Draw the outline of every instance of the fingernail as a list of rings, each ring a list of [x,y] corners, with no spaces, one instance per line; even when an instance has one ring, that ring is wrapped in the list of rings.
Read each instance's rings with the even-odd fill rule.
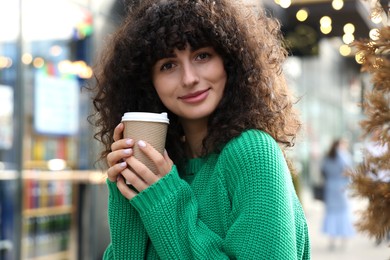
[[[139,139],[138,144],[140,147],[146,147],[146,143],[144,141],[140,140]]]
[[[126,139],[126,143],[127,145],[131,145],[133,142],[133,140],[131,139]]]
[[[129,154],[133,151],[132,150],[130,147],[129,149],[125,149],[124,152],[125,154]]]
[[[125,162],[121,162],[120,165],[122,167],[126,167],[127,165],[127,163]]]

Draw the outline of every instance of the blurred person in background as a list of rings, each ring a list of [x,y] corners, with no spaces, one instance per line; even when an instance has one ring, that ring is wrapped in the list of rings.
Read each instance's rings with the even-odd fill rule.
[[[99,130],[97,135],[105,147],[100,158],[108,163],[107,184],[109,192],[108,212],[111,241],[104,255],[104,259],[275,259],[310,259],[310,245],[305,215],[294,188],[288,162],[284,154],[286,147],[291,146],[300,127],[300,122],[293,108],[294,101],[285,83],[281,69],[286,53],[281,40],[280,25],[262,11],[255,13],[239,1],[221,0],[216,1],[200,0],[143,0],[129,11],[123,23],[103,50],[103,58],[95,74],[97,78],[97,91],[94,102]],[[135,142],[131,139],[123,139],[123,125],[120,121],[124,112],[167,112],[170,120],[166,144],[166,153],[162,155],[145,142]],[[153,172],[132,155],[132,148],[137,145],[157,166],[159,172]],[[130,188],[124,181],[131,182]]]
[[[340,239],[340,243],[341,248],[345,248],[347,239],[351,237],[355,234],[353,223],[351,206],[347,191],[347,189],[350,179],[347,174],[352,168],[352,159],[348,149],[348,142],[344,139],[335,139],[332,144],[329,151],[322,162],[321,169],[321,173],[324,179],[324,193],[325,213],[323,221],[322,230],[323,233],[329,236],[330,240],[329,245],[329,250],[334,250],[337,245],[337,240]]]

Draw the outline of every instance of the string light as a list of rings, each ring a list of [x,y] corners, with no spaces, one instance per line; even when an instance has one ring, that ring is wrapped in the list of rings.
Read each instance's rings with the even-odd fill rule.
[[[379,39],[379,29],[377,28],[373,28],[375,29],[371,29],[369,33],[370,40],[371,38],[374,42],[375,41]]]
[[[343,56],[347,56],[351,54],[352,50],[348,45],[344,44],[345,45],[341,45],[339,49],[340,54]]]
[[[378,24],[382,22],[382,16],[379,14],[375,14],[377,15],[373,15],[371,18],[371,21],[376,24]]]
[[[23,64],[27,65],[31,64],[31,63],[33,59],[32,55],[28,53],[26,53],[22,55],[21,60]]]
[[[280,0],[280,6],[283,8],[288,8],[291,4],[291,0]]]
[[[349,34],[353,34],[355,31],[355,27],[352,23],[348,23],[344,25],[343,29],[344,33]]]
[[[328,27],[332,25],[332,19],[328,16],[323,16],[320,20],[320,25],[323,27]]]
[[[10,68],[11,67],[13,63],[11,58],[2,56],[0,56],[0,69]]]
[[[328,27],[321,26],[320,29],[323,34],[329,34],[332,30],[333,29],[332,26],[328,26]]]
[[[337,10],[341,10],[342,9],[344,5],[344,1],[342,0],[333,0],[332,3],[332,5],[333,9]]]
[[[355,59],[358,64],[363,64],[364,60],[364,56],[363,52],[357,52],[355,55]]]
[[[345,34],[344,34],[342,38],[344,43],[346,44],[350,44],[351,43],[355,40],[355,36],[353,34],[355,31],[355,27],[352,23],[348,23],[344,25],[343,30]]]
[[[50,54],[53,56],[57,56],[61,55],[62,51],[63,51],[61,46],[57,45],[55,45],[51,47],[50,50]]]
[[[332,30],[332,19],[328,16],[323,16],[320,20],[320,29],[323,34],[329,34]]]
[[[344,43],[347,44],[348,44],[352,43],[355,39],[355,38],[353,34],[344,34],[342,38]]]
[[[45,63],[44,59],[40,57],[36,57],[33,61],[33,65],[35,68],[39,68],[43,67]]]
[[[307,10],[305,9],[300,9],[296,14],[296,16],[297,20],[301,22],[305,21],[308,17],[308,15],[309,15]]]

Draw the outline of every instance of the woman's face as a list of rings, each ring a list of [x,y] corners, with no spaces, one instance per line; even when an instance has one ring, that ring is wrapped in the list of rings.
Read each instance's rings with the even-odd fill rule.
[[[214,110],[215,110],[222,98],[227,78],[223,63],[222,57],[211,47],[204,47],[193,51],[188,45],[184,50],[175,49],[172,57],[165,58],[158,60],[154,66],[152,75],[154,86],[163,104],[171,111],[183,120],[192,120],[207,119]]]

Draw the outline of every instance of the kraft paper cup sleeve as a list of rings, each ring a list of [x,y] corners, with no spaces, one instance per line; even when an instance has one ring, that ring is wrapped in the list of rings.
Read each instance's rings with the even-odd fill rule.
[[[152,161],[140,150],[137,143],[139,140],[143,140],[147,142],[155,148],[159,153],[163,154],[165,147],[165,145],[168,123],[154,122],[130,121],[124,121],[124,137],[128,137],[132,138],[135,142],[133,149],[134,155],[137,159],[144,163],[150,170],[156,174],[158,174],[156,167]]]

